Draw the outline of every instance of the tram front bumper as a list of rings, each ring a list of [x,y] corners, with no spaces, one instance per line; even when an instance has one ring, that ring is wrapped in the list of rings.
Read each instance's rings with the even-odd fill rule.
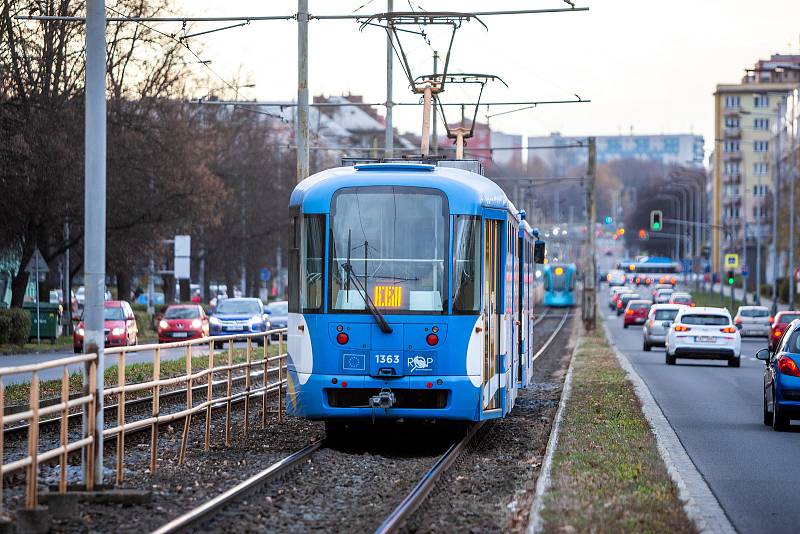
[[[475,421],[480,420],[481,388],[474,385],[467,376],[407,376],[389,379],[379,379],[363,375],[302,375],[306,382],[301,385],[298,373],[289,371],[286,406],[289,414],[310,419],[442,419]],[[386,388],[393,393],[395,400],[391,408],[370,407],[370,399]]]

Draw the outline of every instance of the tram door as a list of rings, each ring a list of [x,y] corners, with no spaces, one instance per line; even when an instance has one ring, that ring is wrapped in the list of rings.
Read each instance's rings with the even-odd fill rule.
[[[482,384],[484,412],[500,409],[501,370],[500,359],[500,352],[502,331],[500,325],[502,311],[504,304],[501,300],[501,288],[503,272],[503,264],[502,231],[504,227],[504,221],[484,219],[483,283],[484,327],[483,384]]]

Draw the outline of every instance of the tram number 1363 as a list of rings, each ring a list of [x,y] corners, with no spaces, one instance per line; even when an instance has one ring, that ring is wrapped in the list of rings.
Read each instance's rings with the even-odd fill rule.
[[[400,354],[376,354],[375,357],[376,363],[381,364],[385,363],[388,364],[400,364]]]

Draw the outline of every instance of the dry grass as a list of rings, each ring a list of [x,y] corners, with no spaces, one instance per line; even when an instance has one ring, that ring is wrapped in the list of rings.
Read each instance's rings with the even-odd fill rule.
[[[557,450],[553,458],[552,485],[542,514],[546,532],[696,532],[695,528],[685,515],[676,490],[657,451],[655,439],[643,414],[633,388],[609,347],[600,328],[594,334],[582,336],[574,367],[572,395],[566,406]]]

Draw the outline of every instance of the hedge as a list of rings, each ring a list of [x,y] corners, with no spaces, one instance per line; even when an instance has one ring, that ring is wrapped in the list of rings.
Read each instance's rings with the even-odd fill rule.
[[[10,309],[0,309],[0,344],[6,344],[10,343],[18,345],[22,345],[28,341],[31,325],[31,321],[30,314],[25,310],[15,308]]]

